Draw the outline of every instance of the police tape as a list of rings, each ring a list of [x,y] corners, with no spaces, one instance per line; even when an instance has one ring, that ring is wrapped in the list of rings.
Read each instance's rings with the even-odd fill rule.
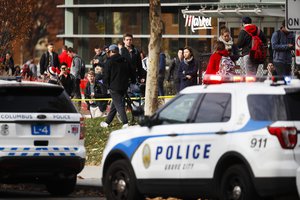
[[[81,98],[83,99],[70,99],[75,102],[86,101],[110,101],[113,99],[111,98],[101,98],[87,99]],[[174,95],[170,95],[168,96],[158,96],[158,99],[170,99],[176,96]],[[143,100],[146,98],[144,97],[130,97],[131,100]]]

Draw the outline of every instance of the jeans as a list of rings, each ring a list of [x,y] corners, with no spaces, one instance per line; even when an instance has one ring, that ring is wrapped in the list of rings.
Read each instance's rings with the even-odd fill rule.
[[[73,92],[75,100],[76,99],[81,99],[80,83],[81,80],[80,79],[76,79],[75,81],[74,88]],[[79,101],[74,105],[78,106],[79,111],[81,108],[81,101]]]
[[[158,76],[158,95],[160,96],[164,96],[164,84],[163,86],[164,82],[164,78],[166,77],[162,76]]]
[[[125,91],[116,91],[110,90],[110,93],[112,100],[110,111],[106,119],[106,123],[109,124],[111,123],[113,119],[117,112],[119,113],[121,120],[123,124],[127,124],[128,122],[128,121],[125,108],[125,98],[124,100]]]
[[[250,60],[250,56],[249,55],[245,55],[244,57],[243,55],[243,65],[246,71],[246,75],[254,75],[254,77],[257,73],[258,65],[260,64],[256,64],[254,63]]]
[[[272,63],[274,64],[275,69],[278,76],[286,75],[287,76],[291,75],[291,64],[287,64],[276,62]]]

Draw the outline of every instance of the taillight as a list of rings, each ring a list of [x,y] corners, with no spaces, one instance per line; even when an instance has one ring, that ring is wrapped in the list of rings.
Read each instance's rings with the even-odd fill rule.
[[[268,127],[268,130],[270,134],[277,136],[278,139],[280,143],[282,148],[287,149],[292,149],[296,146],[297,142],[297,129],[294,127]]]
[[[85,128],[84,119],[82,116],[80,119],[80,140],[84,139],[85,135]]]

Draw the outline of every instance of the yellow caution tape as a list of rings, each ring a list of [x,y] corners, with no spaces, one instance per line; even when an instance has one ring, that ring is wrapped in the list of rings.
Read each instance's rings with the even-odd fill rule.
[[[111,98],[97,98],[93,99],[73,99],[71,100],[75,102],[86,101],[110,101],[113,99]],[[175,97],[175,95],[171,95],[167,96],[158,96],[159,99],[169,99]],[[144,98],[146,97],[132,97],[129,99],[134,100],[146,99]]]

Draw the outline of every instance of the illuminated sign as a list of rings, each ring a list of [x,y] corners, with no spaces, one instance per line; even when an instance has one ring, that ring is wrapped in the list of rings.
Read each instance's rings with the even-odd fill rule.
[[[191,27],[191,30],[194,34],[195,30],[206,29],[212,29],[212,22],[211,24],[212,19],[211,17],[197,16],[187,15],[183,15],[183,16],[185,19],[185,27]]]

